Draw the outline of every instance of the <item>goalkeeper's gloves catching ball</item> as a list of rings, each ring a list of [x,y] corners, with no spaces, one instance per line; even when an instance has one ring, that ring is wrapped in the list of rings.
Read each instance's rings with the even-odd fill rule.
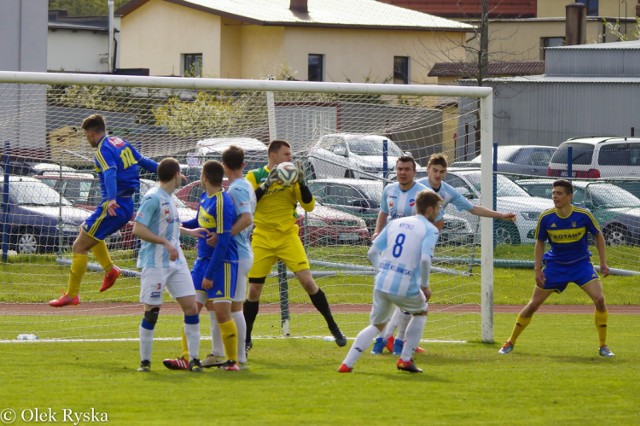
[[[277,176],[277,168],[274,167],[274,168],[269,174],[267,178],[260,186],[260,188],[264,191],[265,191],[271,186],[275,183],[279,182],[279,178]]]
[[[297,160],[295,164],[297,169],[298,175],[297,181],[300,186],[304,186],[306,185],[305,178],[305,174],[304,167],[302,162],[303,161]]]

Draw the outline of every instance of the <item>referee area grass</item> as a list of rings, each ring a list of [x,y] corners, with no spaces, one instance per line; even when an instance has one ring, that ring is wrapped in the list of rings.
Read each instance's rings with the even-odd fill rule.
[[[350,375],[336,372],[350,345],[339,349],[334,343],[315,339],[258,339],[249,357],[249,369],[238,372],[211,369],[199,374],[165,369],[160,360],[177,353],[179,341],[154,341],[151,373],[136,373],[139,362],[137,342],[63,343],[35,342],[5,343],[0,346],[3,354],[3,381],[0,391],[1,409],[13,409],[16,413],[52,410],[61,419],[63,410],[106,413],[110,424],[248,425],[261,424],[355,425],[362,424],[560,424],[565,425],[640,424],[640,363],[637,315],[611,314],[609,324],[609,344],[617,357],[608,360],[598,356],[593,314],[537,314],[520,339],[513,353],[503,356],[496,351],[511,332],[515,314],[495,314],[495,344],[473,342],[464,344],[424,342],[425,353],[415,355],[416,364],[425,370],[424,375],[396,371],[396,356],[364,354]],[[211,342],[203,340],[201,353],[206,353]],[[180,320],[175,316],[163,318],[163,322]],[[428,321],[424,337],[430,336]]]

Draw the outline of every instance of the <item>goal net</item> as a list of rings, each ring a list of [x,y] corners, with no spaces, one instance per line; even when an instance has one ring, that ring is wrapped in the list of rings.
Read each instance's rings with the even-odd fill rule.
[[[84,117],[97,112],[106,117],[108,133],[129,140],[143,155],[157,160],[169,156],[178,158],[189,181],[198,181],[202,162],[219,158],[226,145],[235,144],[245,148],[247,170],[266,164],[266,143],[277,138],[291,142],[295,159],[303,160],[318,206],[307,215],[299,208],[300,236],[307,251],[314,277],[327,296],[338,324],[351,339],[368,323],[374,273],[366,257],[383,187],[394,180],[395,159],[409,152],[419,165],[417,178],[424,177],[429,155],[442,152],[453,162],[461,143],[491,147],[491,90],[487,88],[204,79],[0,72],[0,130],[3,192],[1,216],[0,340],[12,340],[23,334],[33,334],[42,339],[136,339],[142,308],[138,301],[139,271],[134,267],[139,243],[131,234],[131,223],[106,240],[113,260],[125,273],[111,290],[98,293],[103,273],[90,252],[89,268],[80,288],[81,305],[55,309],[47,304],[67,288],[72,243],[80,225],[100,201],[100,185],[94,174],[93,153],[80,127]],[[489,220],[473,224],[448,208],[444,229],[435,253],[429,321],[424,338],[438,340],[492,340],[492,266],[492,244]],[[260,312],[253,333],[255,337],[321,337],[329,335],[325,322],[293,275],[275,267],[263,290]],[[177,191],[183,221],[195,216],[200,189],[196,183]],[[179,336],[181,321],[163,317],[155,336],[171,338]],[[190,265],[195,258],[194,240],[182,240]],[[176,305],[167,295],[162,313],[180,314]],[[154,184],[154,176],[143,175],[142,193]],[[490,206],[491,189],[483,191],[483,204]],[[203,335],[208,335],[208,317],[203,318]]]

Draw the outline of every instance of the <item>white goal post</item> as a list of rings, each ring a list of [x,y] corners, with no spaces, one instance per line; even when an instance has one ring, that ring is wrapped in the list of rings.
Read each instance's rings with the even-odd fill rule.
[[[490,87],[345,83],[162,77],[14,72],[0,71],[0,148],[3,154],[3,176],[29,174],[22,165],[43,162],[52,163],[60,181],[71,181],[79,177],[66,174],[65,167],[74,167],[78,175],[87,174],[93,154],[78,129],[84,116],[94,112],[105,113],[109,130],[135,144],[142,154],[151,157],[183,154],[187,162],[204,151],[196,141],[246,136],[266,142],[276,137],[293,141],[295,157],[306,158],[319,137],[336,133],[369,133],[395,140],[403,150],[413,150],[420,166],[425,167],[429,153],[443,151],[455,153],[456,146],[447,145],[453,133],[454,145],[462,136],[463,121],[479,123],[480,147],[484,158],[489,158],[493,144],[493,93]],[[63,241],[63,228],[73,225],[60,219],[54,233],[58,241],[47,251],[38,235],[28,235],[25,226],[15,227],[9,223],[9,212],[2,209],[2,253],[6,267],[0,282],[0,340],[10,340],[23,333],[32,333],[54,339],[127,338],[136,334],[137,328],[129,330],[134,334],[101,331],[91,320],[79,319],[71,325],[75,317],[108,314],[113,309],[118,317],[139,316],[142,308],[137,309],[137,280],[132,266],[129,280],[98,297],[95,286],[101,272],[88,272],[81,287],[81,306],[56,310],[48,307],[47,302],[59,288],[65,288],[68,271],[69,241]],[[350,247],[340,236],[325,244],[327,235],[319,239],[306,232],[303,236],[315,276],[339,277],[320,282],[332,305],[365,306],[370,302],[370,289],[353,302],[347,292],[336,302],[333,291],[359,277],[358,292],[371,283],[372,276],[361,247]],[[479,340],[493,343],[493,231],[491,219],[481,218],[480,223],[480,271],[472,274],[478,282],[479,304],[479,334],[447,334],[452,325],[443,322],[439,340]],[[292,326],[291,335],[314,336],[327,334],[320,315],[312,307],[307,310],[308,298],[295,295],[294,285],[289,290],[294,305],[293,314],[312,317],[321,324],[302,331]],[[491,209],[493,204],[492,164],[489,160],[481,164],[482,182],[481,205]],[[344,321],[353,323],[351,327],[342,326],[349,338],[367,322],[366,310],[345,310]],[[117,240],[111,247],[116,264],[134,265],[135,243],[124,251]],[[453,277],[447,286],[457,292],[455,262],[436,263],[443,276]],[[478,100],[474,111],[459,111],[458,98]],[[462,250],[458,245],[441,248],[444,257]],[[25,251],[28,236],[39,244],[33,253]],[[317,219],[309,216],[303,221],[305,229],[311,229]],[[430,324],[437,323],[438,313],[430,316]],[[273,336],[279,332],[263,331],[259,335]],[[44,331],[45,325],[59,328],[52,332]],[[78,330],[74,335],[64,335],[70,329]],[[192,106],[203,106],[194,114]],[[256,162],[267,163],[265,155]],[[255,325],[263,321],[261,312]],[[359,312],[361,319],[350,319]],[[424,335],[429,339],[429,324]],[[331,221],[321,226],[331,228]],[[431,305],[437,308],[437,297]]]

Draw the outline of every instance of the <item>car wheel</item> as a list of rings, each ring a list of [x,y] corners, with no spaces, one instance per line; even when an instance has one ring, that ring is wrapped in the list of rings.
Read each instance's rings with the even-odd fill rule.
[[[606,227],[603,231],[604,236],[606,244],[611,246],[622,245],[626,245],[628,242],[628,234],[627,230],[623,225],[619,224],[611,224]]]
[[[39,241],[38,236],[32,229],[28,228],[20,231],[19,235],[17,236],[16,243],[16,251],[21,254],[36,254],[39,250]]]
[[[517,228],[512,222],[497,221],[494,229],[495,237],[495,244],[502,244],[515,245],[520,244],[520,236]]]

